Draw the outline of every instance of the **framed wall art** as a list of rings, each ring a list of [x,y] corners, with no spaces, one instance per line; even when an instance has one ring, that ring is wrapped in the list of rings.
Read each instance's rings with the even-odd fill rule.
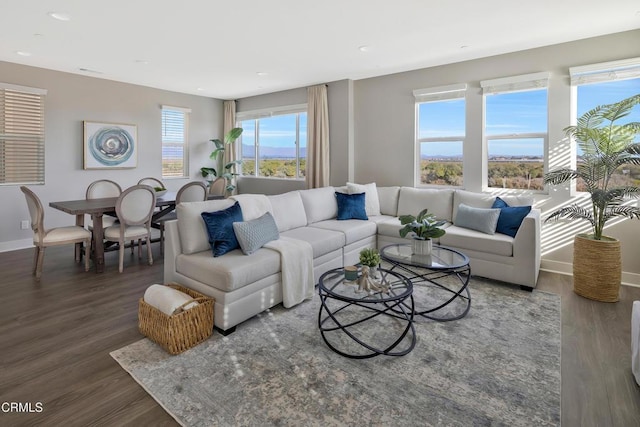
[[[137,165],[138,140],[137,142],[137,126],[129,124],[122,124],[84,121],[83,143],[84,161],[84,169],[116,169],[135,168]]]

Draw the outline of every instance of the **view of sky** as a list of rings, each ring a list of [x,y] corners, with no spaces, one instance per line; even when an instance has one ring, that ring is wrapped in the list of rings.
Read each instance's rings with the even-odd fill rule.
[[[547,131],[547,90],[527,91],[486,96],[486,122],[488,135],[507,135],[513,133],[534,133]],[[455,100],[426,103],[419,105],[419,137],[424,138],[464,136],[465,128],[464,98]],[[616,102],[640,92],[640,79],[634,79],[578,86],[577,106],[578,116],[598,105]],[[488,155],[527,156],[544,156],[544,141],[538,137],[528,139],[499,139],[489,140]],[[443,156],[462,156],[462,142],[429,142],[422,151],[423,155],[433,153]],[[640,121],[640,106],[636,106],[625,122]]]

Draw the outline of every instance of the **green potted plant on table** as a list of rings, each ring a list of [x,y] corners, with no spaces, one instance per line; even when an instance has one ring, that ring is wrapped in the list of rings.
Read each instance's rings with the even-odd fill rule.
[[[404,239],[410,232],[414,233],[412,249],[414,254],[421,255],[430,255],[432,247],[432,239],[442,237],[447,232],[441,228],[447,221],[437,219],[434,214],[428,213],[428,209],[423,209],[416,218],[412,215],[403,215],[399,217],[401,223],[404,227],[400,229],[399,234]]]
[[[213,177],[221,178],[225,180],[225,193],[231,193],[236,188],[233,181],[233,178],[238,175],[234,170],[235,165],[240,164],[241,160],[232,161],[224,164],[224,154],[228,145],[232,144],[235,140],[241,136],[243,129],[241,128],[233,128],[224,136],[224,140],[216,139],[209,140],[215,145],[215,149],[210,153],[210,158],[216,162],[216,168],[210,167],[203,167],[200,169],[201,173],[204,178]]]
[[[360,265],[369,267],[369,273],[373,278],[377,278],[377,268],[380,263],[380,256],[377,250],[372,248],[365,248],[360,251],[359,256]]]
[[[598,106],[582,115],[575,126],[570,126],[564,129],[566,135],[574,139],[582,151],[582,160],[578,162],[576,169],[564,168],[548,172],[544,178],[545,184],[559,185],[575,179],[580,181],[590,195],[591,203],[589,209],[576,204],[557,209],[549,215],[546,221],[563,218],[589,221],[592,228],[592,233],[579,234],[574,237],[573,272],[574,292],[584,297],[600,301],[617,302],[621,278],[621,252],[619,240],[603,234],[605,223],[617,217],[623,217],[640,219],[640,208],[623,204],[626,198],[639,196],[640,188],[635,186],[615,186],[616,173],[624,165],[640,165],[640,145],[636,141],[636,137],[640,132],[640,122],[621,124],[616,123],[630,114],[633,108],[640,103],[640,93],[616,103]]]

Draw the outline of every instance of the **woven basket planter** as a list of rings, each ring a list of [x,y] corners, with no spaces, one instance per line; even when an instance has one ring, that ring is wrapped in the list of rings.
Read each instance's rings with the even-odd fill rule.
[[[621,249],[620,242],[616,239],[603,236],[603,240],[594,240],[581,235],[576,235],[574,239],[573,270],[574,292],[586,298],[603,302],[617,302],[619,298],[619,290],[621,282]]]
[[[214,299],[195,291],[173,283],[168,286],[187,294],[199,302],[197,306],[177,314],[168,315],[148,304],[141,298],[139,302],[139,329],[141,333],[164,348],[169,353],[175,355],[183,352],[204,341],[212,334],[214,321]]]

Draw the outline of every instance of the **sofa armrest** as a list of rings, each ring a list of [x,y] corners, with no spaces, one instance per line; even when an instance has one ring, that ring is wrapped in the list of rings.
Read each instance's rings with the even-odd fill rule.
[[[163,283],[169,283],[174,280],[176,269],[176,258],[182,252],[178,227],[178,220],[172,220],[164,222],[165,229],[164,236],[165,234],[164,249],[164,276]]]
[[[525,217],[514,239],[513,246],[513,256],[515,261],[528,271],[535,272],[535,276],[532,280],[534,287],[537,280],[541,257],[541,250],[540,246],[541,234],[541,211],[538,209],[532,209],[530,213]]]

